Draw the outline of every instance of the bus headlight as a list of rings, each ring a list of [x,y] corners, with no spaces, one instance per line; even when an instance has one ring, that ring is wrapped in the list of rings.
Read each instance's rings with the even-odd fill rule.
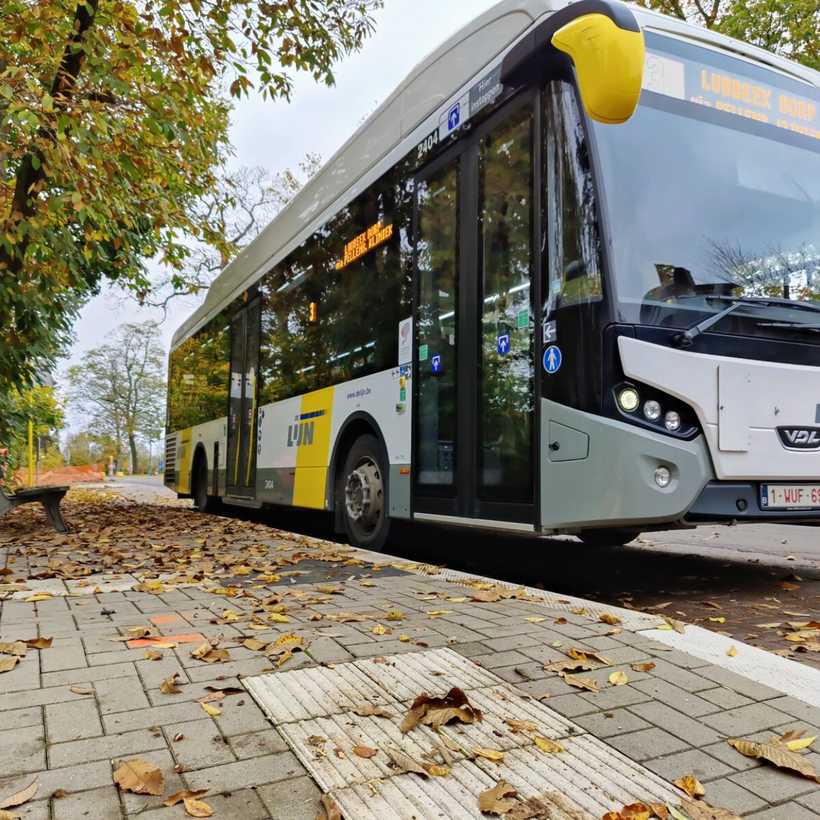
[[[661,466],[655,472],[654,478],[656,483],[660,488],[665,489],[670,485],[672,477],[669,469],[665,467]]]
[[[671,432],[677,432],[681,427],[681,418],[680,414],[674,411],[671,411],[666,414],[664,422],[667,429]]]
[[[619,405],[625,412],[632,413],[637,409],[640,403],[640,398],[638,392],[633,388],[626,388],[620,392],[618,399]]]
[[[657,421],[660,417],[662,413],[662,409],[660,403],[654,400],[649,400],[644,405],[644,416],[651,421]]]

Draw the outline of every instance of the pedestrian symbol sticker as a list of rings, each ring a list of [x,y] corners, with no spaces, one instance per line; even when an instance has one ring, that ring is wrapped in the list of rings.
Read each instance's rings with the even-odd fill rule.
[[[505,355],[509,352],[510,348],[510,338],[509,334],[504,334],[499,336],[497,344],[497,351],[499,355]]]
[[[431,363],[432,367],[432,373],[440,373],[442,370],[442,365],[441,356],[434,356]]]
[[[544,368],[548,374],[555,374],[560,368],[562,363],[562,354],[560,350],[556,345],[551,346],[545,351],[543,360]]]

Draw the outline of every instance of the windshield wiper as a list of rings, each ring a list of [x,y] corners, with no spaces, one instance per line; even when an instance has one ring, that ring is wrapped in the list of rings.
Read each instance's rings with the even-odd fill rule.
[[[757,327],[783,328],[813,332],[820,332],[820,324],[816,325],[810,325],[794,322],[758,322]]]
[[[676,335],[673,340],[679,347],[687,347],[691,345],[695,338],[723,319],[741,308],[749,305],[749,303],[742,301],[734,301],[731,305],[718,313],[705,319],[682,333]],[[707,297],[710,298],[719,298],[717,297]],[[763,307],[763,305],[754,305],[759,306]]]

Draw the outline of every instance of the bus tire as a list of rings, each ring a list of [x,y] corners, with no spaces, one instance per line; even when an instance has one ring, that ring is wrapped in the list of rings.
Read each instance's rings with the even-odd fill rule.
[[[350,545],[378,552],[384,549],[389,533],[391,521],[389,515],[387,471],[387,458],[375,435],[368,434],[359,437],[353,444],[346,458],[344,467],[340,476],[337,494],[341,504],[342,517]]]
[[[203,455],[199,455],[196,459],[192,473],[192,495],[195,508],[199,511],[205,513],[215,513],[219,506],[220,498],[208,495],[208,475],[207,460]]]
[[[605,529],[582,530],[577,537],[585,544],[592,546],[625,546],[639,537],[642,534],[636,530],[611,528]]]

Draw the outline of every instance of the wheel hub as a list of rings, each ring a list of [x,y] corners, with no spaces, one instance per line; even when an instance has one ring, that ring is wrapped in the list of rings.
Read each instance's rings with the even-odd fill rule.
[[[369,533],[376,529],[382,511],[383,485],[379,469],[371,460],[366,459],[348,476],[345,489],[345,501],[348,517],[366,532]]]

